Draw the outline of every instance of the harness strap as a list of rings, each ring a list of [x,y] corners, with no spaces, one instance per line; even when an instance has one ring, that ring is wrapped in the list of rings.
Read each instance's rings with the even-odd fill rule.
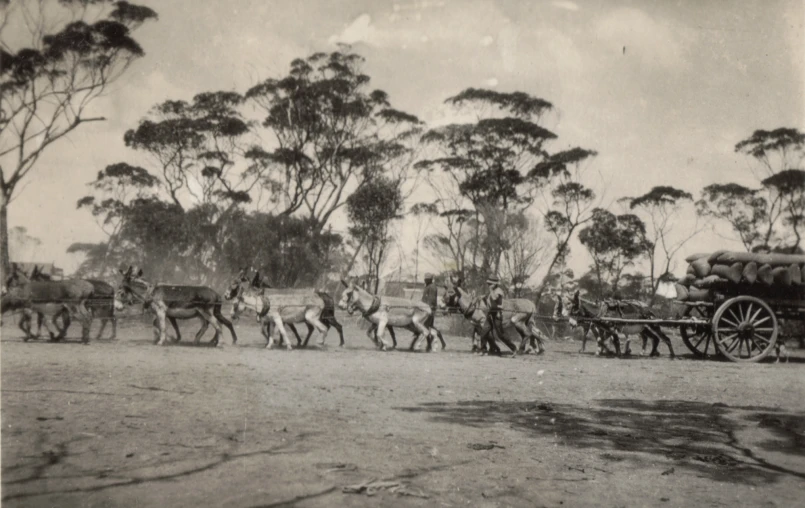
[[[381,300],[379,296],[375,295],[373,299],[372,303],[367,311],[363,313],[363,317],[367,317],[373,314],[379,310],[381,304]]]
[[[267,295],[263,294],[262,293],[261,298],[261,299],[263,303],[263,307],[262,312],[258,313],[258,317],[261,318],[265,317],[268,313],[270,309],[270,300]]]

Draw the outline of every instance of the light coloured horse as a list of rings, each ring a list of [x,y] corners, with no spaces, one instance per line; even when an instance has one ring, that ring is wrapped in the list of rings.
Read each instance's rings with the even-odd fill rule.
[[[274,341],[271,332],[272,323],[280,335],[288,350],[293,349],[285,329],[285,324],[293,324],[306,323],[309,328],[309,333],[304,343],[306,345],[314,329],[321,333],[320,345],[324,345],[326,336],[330,327],[321,321],[321,317],[326,307],[325,299],[316,292],[310,291],[303,293],[275,293],[266,288],[256,288],[243,281],[236,281],[233,286],[227,291],[227,295],[235,299],[232,318],[237,319],[242,312],[247,309],[253,310],[257,314],[257,319],[261,324],[261,331],[267,341],[266,349],[273,348]]]
[[[532,347],[536,349],[536,354],[541,354],[545,352],[543,335],[538,329],[534,318],[536,314],[536,306],[531,300],[523,299],[504,299],[501,307],[500,316],[501,327],[503,332],[508,328],[514,328],[521,338],[519,349],[502,334],[498,334],[500,339],[512,350],[512,356],[516,355],[517,351],[523,352],[527,342],[531,342]],[[446,291],[440,303],[443,308],[458,308],[465,318],[473,324],[473,351],[482,351],[486,340],[491,339],[490,348],[497,348],[494,342],[489,306],[483,298],[477,297],[458,286],[446,285]]]
[[[280,303],[288,295],[309,295],[314,292],[321,300],[323,305],[321,313],[318,318],[324,325],[329,333],[329,327],[335,328],[340,337],[340,347],[346,346],[342,326],[335,317],[335,304],[332,297],[327,292],[309,289],[285,288],[274,288],[263,279],[258,271],[242,269],[224,294],[224,298],[228,300],[234,299],[242,289],[250,288],[260,290],[272,301]],[[293,322],[283,320],[284,324],[293,332],[297,340],[297,347],[306,347],[316,327],[305,320],[308,332],[303,343]],[[271,334],[270,320],[265,333]],[[325,345],[326,332],[319,345]],[[238,319],[238,314],[233,313],[233,319]]]
[[[352,281],[348,282],[342,279],[342,283],[345,287],[338,305],[341,309],[346,310],[351,314],[358,310],[371,325],[367,333],[369,337],[378,348],[386,351],[386,345],[382,338],[386,328],[390,326],[407,329],[415,334],[409,349],[413,349],[418,341],[423,337],[427,338],[427,351],[432,351],[433,335],[437,336],[444,347],[445,341],[437,328],[427,328],[425,324],[432,313],[430,308],[425,302],[417,302],[403,298],[373,295],[356,284]]]

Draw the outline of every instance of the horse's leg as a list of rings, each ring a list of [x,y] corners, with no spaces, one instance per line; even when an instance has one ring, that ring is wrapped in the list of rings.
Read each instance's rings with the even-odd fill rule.
[[[237,344],[237,335],[234,327],[231,321],[223,315],[222,310],[222,306],[220,303],[216,303],[213,307],[212,313],[215,318],[218,322],[222,324],[229,330],[232,340],[233,345]]]
[[[201,310],[197,310],[197,314],[201,319],[201,327],[196,334],[194,338],[194,344],[198,345],[209,327],[209,320]],[[170,322],[172,323],[178,335],[178,328],[176,325],[176,319],[172,317],[169,317]]]
[[[30,331],[30,323],[32,319],[31,315],[31,311],[28,309],[23,309],[22,313],[22,317],[18,320],[18,326],[24,334],[24,338],[23,340],[27,342],[29,340],[33,337]],[[51,334],[51,340],[52,338],[52,332]]]
[[[513,318],[511,322],[515,329],[521,337],[521,341],[519,346],[517,349],[518,352],[523,353],[525,352],[525,347],[528,341],[530,334],[528,330],[523,323]]]
[[[181,341],[182,339],[178,323],[176,318],[172,316],[166,316],[171,325],[175,332],[176,336],[172,341],[177,343]],[[194,339],[194,343],[198,344],[201,338],[206,331],[208,326],[206,321],[202,317],[202,327],[197,333]]]
[[[308,325],[313,327],[320,332],[321,336],[320,344],[324,344],[328,328],[320,319],[321,309],[315,308],[315,307],[306,310],[304,315],[305,321]],[[309,340],[310,333],[308,337]]]
[[[276,329],[282,338],[286,345],[286,350],[292,350],[293,348],[287,335],[285,328],[284,323],[278,312],[273,319]]]
[[[158,328],[158,339],[157,344],[163,346],[168,344],[166,340],[167,336],[166,328],[167,310],[164,305],[156,305],[152,304],[152,308],[153,308],[156,315],[156,320]]]
[[[155,315],[154,319],[152,323],[153,328],[152,329],[154,336],[153,344],[158,344],[159,338],[159,320],[158,316]]]
[[[223,347],[224,345],[223,341],[219,341],[222,331],[221,327],[217,319],[215,318],[211,309],[199,309],[199,313],[204,320],[210,325],[214,328],[215,334],[213,338],[209,343],[214,344],[218,347]]]
[[[297,329],[293,323],[285,323],[285,324],[292,332],[296,338],[297,342],[297,347],[307,346],[307,341],[310,337],[310,333],[309,333],[304,342],[304,345],[301,338],[298,333]],[[310,328],[309,331],[310,332]]]
[[[432,334],[434,331],[441,344],[442,350],[446,350],[447,346],[442,334],[437,328],[433,327],[430,330]]]
[[[387,325],[387,329],[391,337],[393,343],[391,349],[396,349],[397,347],[397,342],[395,333],[393,327],[389,325]]]
[[[101,325],[99,329],[98,333],[95,338],[95,340],[97,340],[101,338],[104,330],[106,329],[108,319],[102,318],[99,320],[101,321]]]
[[[52,334],[49,327],[47,327],[47,321],[44,322],[51,336],[51,340],[56,341],[62,340],[66,335],[69,328],[72,322],[72,317],[68,308],[64,307],[49,320],[58,331],[55,337]],[[55,320],[61,315],[62,325],[60,330]]]
[[[39,312],[37,314],[37,327],[36,338],[39,338],[40,336],[41,329],[43,325],[43,321],[45,320],[45,316],[43,313]]]
[[[382,351],[386,351],[386,345],[383,339],[383,334],[387,325],[388,321],[388,316],[382,315],[377,323],[377,327],[375,331],[376,343]]]
[[[674,359],[676,355],[673,349],[670,338],[660,329],[658,327],[657,331],[652,329],[652,333],[653,333],[660,339],[657,340],[655,348],[658,346],[659,340],[661,340],[665,343],[669,350],[669,355],[670,359]],[[783,346],[784,349],[784,343]]]
[[[320,326],[316,326],[314,322],[314,324],[317,328],[321,332],[322,336],[319,342],[319,346],[325,346],[326,338],[329,332],[330,327],[329,323],[321,318],[322,309],[317,309],[313,308],[315,309],[310,309],[310,315],[314,320],[318,322]],[[309,330],[309,333],[308,340],[312,331],[312,330]]]
[[[84,344],[88,344],[90,340],[89,335],[91,324],[93,319],[93,315],[91,311],[86,307],[84,301],[80,301],[76,307],[76,312],[80,319],[82,324],[82,341]]]
[[[340,339],[340,347],[344,347],[345,343],[342,325],[336,320],[334,316],[328,318],[329,324],[336,329],[339,335]]]
[[[532,347],[536,347],[537,350],[536,354],[542,354],[545,352],[544,341],[544,337],[543,333],[539,329],[533,319],[530,323],[530,327],[529,331],[531,332]],[[534,341],[537,344],[533,344]]]
[[[366,332],[367,336],[377,348],[379,346],[377,342],[375,332],[377,328],[376,324],[370,322],[370,325]]]
[[[116,339],[117,331],[117,320],[115,316],[114,316],[110,318],[112,325],[112,334],[110,338],[110,340],[112,340]]]

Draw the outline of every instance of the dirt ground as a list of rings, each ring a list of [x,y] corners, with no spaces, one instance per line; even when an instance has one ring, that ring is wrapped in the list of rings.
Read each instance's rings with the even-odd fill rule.
[[[793,347],[791,363],[746,365],[691,359],[681,342],[674,344],[681,358],[670,362],[662,345],[663,358],[622,360],[578,353],[578,341],[551,341],[546,355],[509,358],[472,356],[467,338],[447,337],[447,352],[376,352],[354,321],[348,320],[346,349],[338,348],[334,329],[325,348],[267,351],[253,320],[238,322],[239,344],[222,350],[185,344],[168,347],[152,346],[150,329],[137,320],[122,321],[117,340],[80,345],[75,327],[70,342],[55,344],[43,340],[24,343],[11,318],[2,328],[2,500],[4,506],[170,506],[303,507],[446,506],[606,506],[738,506],[779,507],[802,506],[805,489],[805,353]],[[199,326],[193,321],[182,327],[187,340]],[[407,346],[410,334],[400,331],[399,336]]]

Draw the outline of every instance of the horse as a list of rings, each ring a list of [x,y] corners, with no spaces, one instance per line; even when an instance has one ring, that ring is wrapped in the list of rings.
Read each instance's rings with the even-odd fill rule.
[[[459,286],[448,284],[440,304],[444,308],[458,308],[465,318],[474,325],[473,336],[473,351],[483,351],[486,341],[490,339],[489,348],[499,350],[492,335],[493,325],[488,304],[481,299],[470,294]],[[528,341],[537,349],[537,354],[545,353],[543,334],[537,329],[534,317],[536,313],[536,305],[532,301],[525,299],[503,299],[501,314],[502,332],[506,328],[514,328],[521,337],[519,349],[501,333],[499,337],[509,348],[512,352],[512,356],[516,356],[517,351],[523,352]]]
[[[87,308],[92,312],[93,318],[99,318],[101,321],[101,327],[95,339],[97,340],[101,338],[108,323],[112,322],[112,334],[108,339],[115,340],[117,331],[117,324],[115,316],[115,288],[111,285],[103,281],[94,279],[83,279],[93,285],[93,296],[91,300],[87,302]],[[45,273],[36,265],[30,277],[31,281],[37,281],[52,280],[51,276]],[[54,326],[56,326],[55,319],[61,315],[63,329],[61,333],[65,334],[71,323],[70,313],[64,310],[54,317]],[[44,317],[43,313],[37,313],[38,335],[41,328]],[[24,316],[24,319],[29,316]]]
[[[606,349],[603,342],[607,336],[611,337],[616,349],[616,354],[620,356],[620,334],[625,335],[624,357],[631,354],[630,345],[631,335],[640,335],[643,341],[641,356],[645,356],[648,339],[652,339],[652,349],[649,356],[659,356],[658,346],[661,339],[669,349],[671,359],[675,357],[671,342],[658,325],[648,324],[631,324],[607,323],[588,321],[590,329],[594,330],[599,348],[595,355],[599,355]],[[621,300],[605,301],[599,304],[582,298],[577,290],[573,295],[566,309],[566,315],[571,317],[598,318],[606,316],[623,318],[632,316],[638,319],[652,319],[657,318],[648,306],[642,302],[631,300]],[[585,331],[581,352],[585,350],[587,331]],[[610,312],[614,308],[617,312],[617,316],[612,316]]]
[[[249,284],[242,280],[235,280],[225,295],[236,300],[232,315],[232,319],[237,319],[242,311],[247,308],[256,311],[258,321],[261,325],[261,331],[267,341],[266,349],[273,348],[273,338],[270,332],[271,323],[274,324],[288,350],[293,349],[285,331],[285,322],[290,325],[305,322],[308,327],[309,332],[302,346],[306,346],[314,329],[319,331],[322,336],[319,344],[324,345],[326,336],[331,324],[322,323],[321,317],[324,313],[325,308],[332,305],[332,299],[325,293],[319,291],[277,290],[273,292],[256,284]],[[341,334],[342,346],[343,346],[343,334]]]
[[[407,329],[415,334],[409,349],[413,350],[419,339],[427,336],[427,346],[426,351],[432,351],[433,334],[437,335],[444,349],[445,342],[440,331],[434,327],[429,328],[425,326],[432,312],[431,308],[423,302],[415,302],[404,298],[380,296],[374,295],[354,283],[341,279],[342,283],[345,287],[338,305],[341,309],[346,310],[351,314],[357,310],[361,312],[364,318],[372,324],[367,333],[374,344],[382,350],[386,350],[386,345],[382,338],[383,333],[389,325]]]
[[[335,328],[339,335],[340,341],[339,347],[344,347],[345,343],[342,325],[335,319],[335,304],[333,299],[327,292],[307,289],[294,289],[290,288],[282,289],[274,288],[263,279],[258,270],[251,274],[243,268],[224,294],[224,299],[233,300],[242,287],[247,284],[254,289],[263,290],[272,300],[276,301],[284,295],[297,294],[308,294],[312,291],[321,298],[323,306],[319,319],[329,332],[329,328]],[[314,325],[306,321],[308,333],[303,343],[293,322],[282,320],[293,333],[297,340],[297,347],[306,347],[315,329]],[[324,345],[327,333],[325,333],[320,344]],[[232,318],[237,320],[238,316],[233,312]],[[270,321],[268,331],[270,335]]]
[[[209,344],[222,347],[218,340],[221,335],[220,322],[230,330],[233,345],[237,344],[237,336],[231,322],[225,318],[221,312],[222,304],[221,296],[214,290],[206,286],[152,284],[141,278],[144,271],[131,266],[126,271],[120,270],[123,278],[115,297],[130,306],[138,302],[143,304],[144,308],[149,308],[156,316],[155,323],[156,345],[166,345],[166,319],[170,321],[177,333],[177,342],[180,338],[175,319],[188,319],[199,316],[203,321],[201,329],[197,333],[193,342],[197,345],[207,328],[212,325],[216,334]]]
[[[30,328],[34,313],[43,315],[52,314],[52,320],[44,320],[52,341],[57,341],[63,338],[66,332],[66,328],[60,330],[56,323],[56,318],[64,313],[78,316],[82,323],[82,340],[85,344],[89,342],[89,330],[92,319],[92,314],[88,307],[88,303],[93,296],[94,289],[93,285],[86,281],[78,279],[61,281],[45,280],[32,281],[15,265],[10,275],[6,281],[6,290],[3,294],[0,304],[3,314],[11,310],[22,309],[23,317],[19,323],[19,327],[25,334],[25,341],[34,338]],[[55,334],[50,327],[51,323],[56,330]]]

